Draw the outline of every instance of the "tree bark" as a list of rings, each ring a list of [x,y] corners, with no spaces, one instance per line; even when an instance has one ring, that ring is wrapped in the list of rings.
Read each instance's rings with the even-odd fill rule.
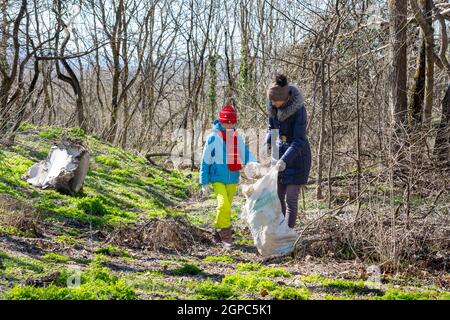
[[[389,0],[390,20],[390,32],[391,58],[390,101],[390,105],[392,116],[392,127],[391,154],[392,158],[395,162],[400,160],[405,140],[405,128],[407,116],[407,36],[406,32],[407,14],[407,0]]]
[[[450,159],[449,155],[450,147],[450,83],[447,88],[446,93],[442,101],[442,111],[441,118],[436,137],[434,149],[434,152],[437,158],[438,165],[450,168]]]

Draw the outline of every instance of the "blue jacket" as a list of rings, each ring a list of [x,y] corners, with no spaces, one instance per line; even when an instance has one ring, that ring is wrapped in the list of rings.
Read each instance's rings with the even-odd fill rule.
[[[294,86],[290,86],[290,99],[286,104],[279,109],[274,108],[269,101],[268,105],[269,121],[269,128],[266,141],[270,146],[274,130],[278,130],[278,137],[276,142],[279,152],[279,159],[282,159],[286,164],[286,169],[278,174],[278,178],[280,183],[287,185],[292,184],[298,184],[302,185],[307,183],[311,167],[311,150],[308,138],[306,133],[307,121],[307,113],[304,104],[304,99],[300,90]]]
[[[225,184],[238,184],[240,179],[240,171],[230,171],[226,162],[226,145],[221,137],[218,133],[219,130],[226,131],[218,120],[215,120],[212,127],[212,133],[207,137],[202,156],[200,172],[200,184],[204,185],[215,182],[221,182]],[[245,165],[251,162],[257,162],[240,135],[238,135],[238,147],[240,154],[241,163]]]

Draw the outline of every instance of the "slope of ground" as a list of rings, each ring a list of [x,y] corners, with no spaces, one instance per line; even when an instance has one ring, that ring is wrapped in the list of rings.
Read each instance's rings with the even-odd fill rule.
[[[307,252],[301,256],[264,260],[257,254],[245,225],[238,219],[244,199],[238,195],[234,204],[237,248],[228,252],[210,240],[210,231],[214,216],[214,198],[200,198],[197,184],[198,174],[186,171],[170,171],[147,163],[144,158],[114,147],[77,129],[41,128],[23,125],[19,134],[16,145],[0,150],[0,299],[226,299],[230,298],[245,299],[449,299],[448,275],[430,277],[426,274],[384,275],[380,284],[368,281],[367,266],[355,260],[342,260],[327,256],[310,256]],[[91,163],[83,192],[72,196],[63,195],[51,190],[37,190],[20,179],[32,164],[45,158],[52,144],[63,138],[83,140],[91,152]],[[321,204],[310,201],[307,194],[305,215],[314,216]]]

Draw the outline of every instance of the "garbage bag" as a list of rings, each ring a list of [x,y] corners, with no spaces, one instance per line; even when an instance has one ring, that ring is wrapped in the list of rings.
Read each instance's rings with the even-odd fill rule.
[[[277,192],[277,181],[278,173],[273,166],[265,176],[252,185],[244,186],[243,191],[247,199],[244,207],[242,211],[242,217],[248,225],[253,237],[254,243],[259,253],[265,257],[271,257],[288,255],[294,250],[294,246],[298,236],[296,232],[290,228],[282,212],[281,205]]]

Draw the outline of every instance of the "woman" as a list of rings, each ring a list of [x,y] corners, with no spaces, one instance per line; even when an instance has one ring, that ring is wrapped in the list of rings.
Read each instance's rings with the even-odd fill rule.
[[[302,185],[306,184],[308,179],[311,166],[311,151],[309,142],[306,134],[307,120],[307,114],[304,104],[303,94],[297,87],[289,85],[285,75],[277,75],[274,82],[270,84],[267,93],[268,100],[269,128],[266,143],[269,152],[276,161],[276,168],[279,172],[278,177],[278,196],[281,202],[282,210],[290,228],[294,228],[297,219],[298,207],[298,198]],[[278,133],[276,141],[272,141],[272,136],[276,133]],[[272,144],[275,148],[272,150]]]
[[[240,178],[240,172],[246,164],[246,172],[249,176],[257,174],[259,169],[259,165],[247,146],[235,128],[237,121],[237,111],[233,106],[227,105],[222,108],[218,119],[213,122],[212,132],[208,137],[203,152],[200,171],[200,182],[204,195],[207,191],[207,186],[211,184],[213,188],[217,203],[215,227],[215,238],[223,243],[225,248],[231,248],[233,245],[231,223],[231,211],[232,201],[236,191]]]

